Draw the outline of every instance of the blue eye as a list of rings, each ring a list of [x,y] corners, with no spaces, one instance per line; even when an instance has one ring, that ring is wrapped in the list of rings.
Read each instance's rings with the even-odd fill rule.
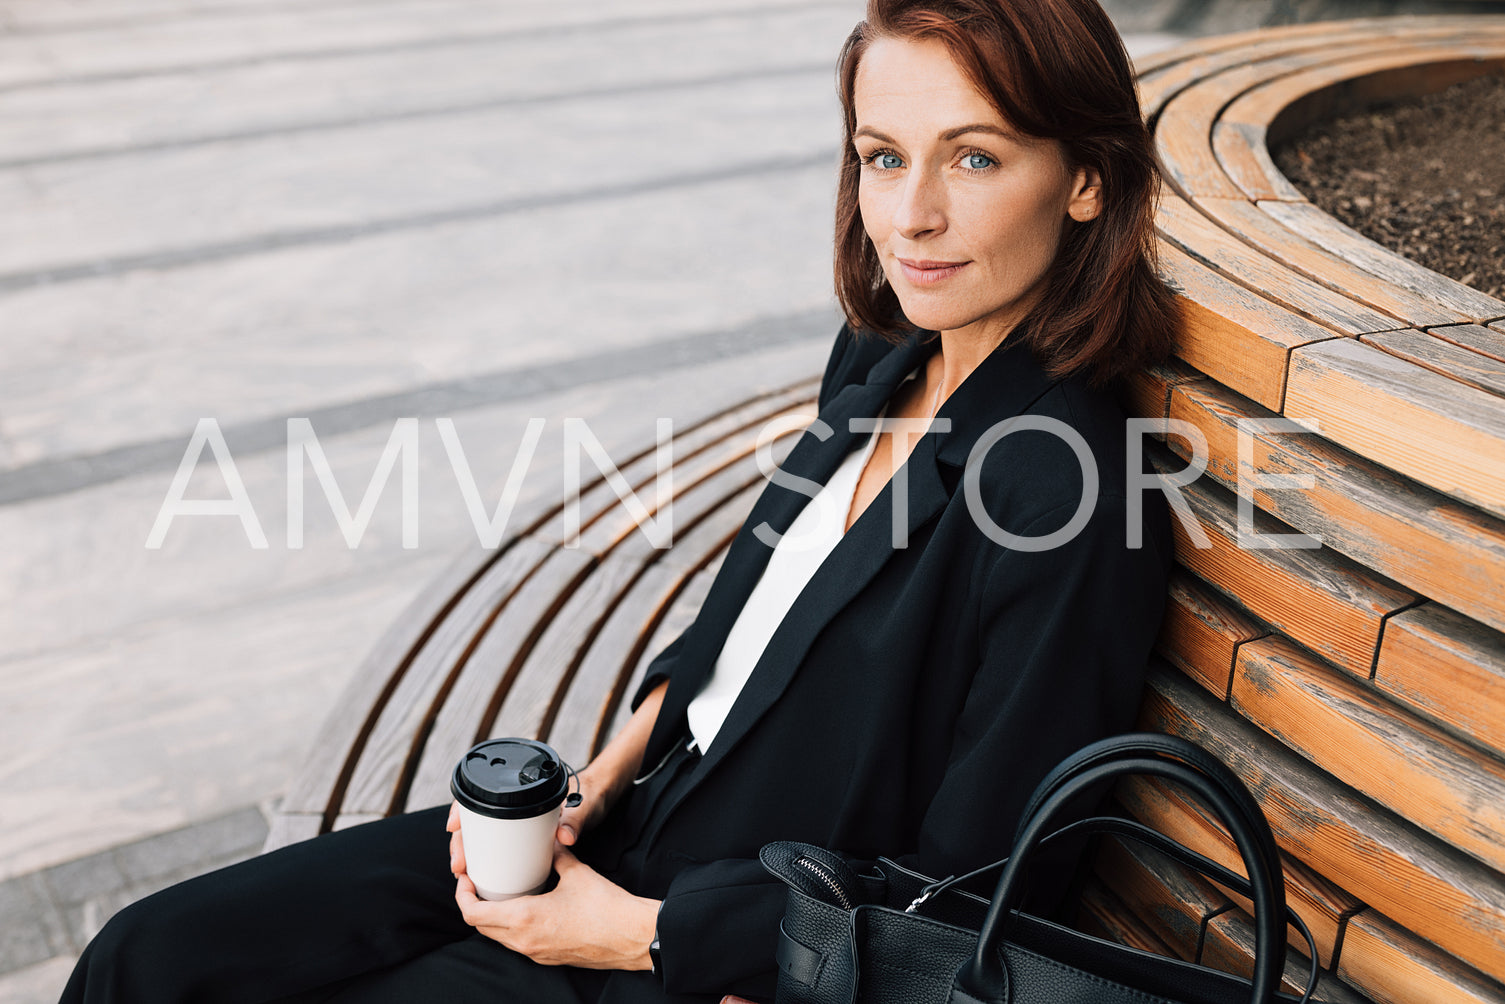
[[[967,155],[964,159],[965,166],[974,170],[984,170],[990,167],[995,163],[991,157],[985,154],[973,152]]]
[[[879,154],[876,159],[880,167],[888,170],[897,169],[903,165],[902,159],[896,155],[891,153]]]

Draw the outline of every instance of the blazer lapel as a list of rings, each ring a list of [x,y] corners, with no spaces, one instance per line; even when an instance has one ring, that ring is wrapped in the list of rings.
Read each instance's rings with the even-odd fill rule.
[[[817,570],[771,638],[715,738],[677,798],[660,817],[660,825],[688,793],[742,739],[785,690],[819,631],[869,583],[893,553],[896,534],[904,541],[945,508],[950,496],[937,469],[936,434],[921,436],[904,465],[856,521]],[[772,550],[752,533],[763,522],[779,533],[786,532],[810,497],[770,482],[732,545],[705,602],[695,638],[688,638],[680,664],[699,668],[674,704],[661,712],[679,715],[712,670],[731,627],[766,566]],[[834,431],[824,442],[812,434],[803,435],[781,467],[784,472],[824,483],[845,456],[872,432],[849,430],[851,417],[875,417],[900,380],[936,348],[914,336],[876,363],[865,384],[850,384],[834,397],[820,416]],[[906,493],[897,528],[894,512],[895,489],[902,481]]]
[[[809,581],[770,640],[712,743],[684,786],[653,827],[655,834],[686,796],[745,736],[783,693],[820,630],[869,583],[895,551],[895,487],[907,491],[907,511],[900,513],[904,542],[944,509],[972,446],[991,425],[1023,412],[1055,382],[1044,374],[1020,339],[1008,338],[978,365],[936,413],[950,428],[920,437],[905,463],[853,525]],[[713,668],[733,623],[765,568],[772,550],[753,534],[764,523],[778,533],[786,532],[810,496],[770,482],[733,542],[680,653],[679,666],[645,756],[645,764],[658,762],[679,732],[675,725]],[[819,417],[834,430],[827,440],[803,434],[780,468],[786,473],[824,483],[865,432],[851,432],[849,418],[876,416],[902,377],[933,352],[939,343],[920,341],[928,332],[916,333],[873,365],[866,383],[844,386]]]

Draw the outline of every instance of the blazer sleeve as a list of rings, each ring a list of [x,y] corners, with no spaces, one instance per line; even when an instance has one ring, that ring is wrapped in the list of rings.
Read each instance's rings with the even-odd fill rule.
[[[1037,784],[1059,761],[1086,744],[1130,729],[1138,713],[1149,655],[1161,621],[1171,564],[1168,515],[1155,505],[1146,507],[1148,530],[1139,549],[1126,544],[1126,502],[1121,496],[1101,495],[1085,529],[1057,547],[1032,552],[995,547],[978,573],[982,578],[978,631],[979,659],[959,718],[944,775],[923,818],[913,865],[932,875],[959,874],[1008,855],[1025,803]],[[1075,501],[1040,514],[1015,533],[1029,538],[1048,534],[1067,523],[1077,506]]]
[[[921,819],[916,847],[885,849],[884,854],[934,877],[961,873],[1007,856],[1023,805],[1040,779],[1060,760],[1085,744],[1130,728],[1138,711],[1146,665],[1162,614],[1170,566],[1169,525],[1146,534],[1143,548],[1130,550],[1125,543],[1125,500],[1103,495],[1084,531],[1055,549],[1033,552],[989,548],[991,561],[979,561],[975,574],[981,592],[978,617],[979,658],[955,729],[945,772]],[[671,883],[658,918],[666,987],[672,993],[736,993],[756,997],[772,997],[777,926],[785,906],[785,887],[766,874],[755,859],[687,865]],[[1008,529],[1022,537],[1046,535],[1072,518],[1075,502]],[[1151,521],[1164,515],[1147,506]]]

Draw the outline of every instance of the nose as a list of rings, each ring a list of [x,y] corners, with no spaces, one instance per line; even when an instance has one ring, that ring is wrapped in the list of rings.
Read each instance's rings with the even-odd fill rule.
[[[919,169],[908,171],[893,219],[894,229],[906,238],[912,240],[941,233],[946,229],[946,195],[943,181],[931,172]]]

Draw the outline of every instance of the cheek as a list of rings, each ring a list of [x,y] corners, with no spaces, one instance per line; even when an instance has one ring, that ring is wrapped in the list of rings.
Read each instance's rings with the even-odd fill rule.
[[[875,245],[882,246],[882,237],[887,233],[889,216],[885,203],[869,185],[860,185],[858,192],[858,209],[866,233]]]
[[[1031,257],[1052,255],[1061,233],[1063,212],[1055,189],[1042,187],[1032,191],[1008,190],[988,193],[988,198],[974,199],[967,214],[967,228],[983,246],[1015,257],[1022,253]]]

